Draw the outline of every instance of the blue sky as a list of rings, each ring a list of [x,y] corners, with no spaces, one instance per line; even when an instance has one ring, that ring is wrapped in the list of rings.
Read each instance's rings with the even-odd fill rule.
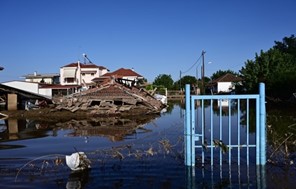
[[[151,82],[160,74],[170,74],[174,81],[179,80],[180,71],[185,72],[195,63],[192,69],[181,75],[189,75],[196,76],[196,70],[200,71],[201,59],[197,61],[201,54],[202,50],[206,50],[205,59],[205,75],[210,76],[218,70],[229,70],[237,71],[241,69],[246,60],[254,58],[256,52],[265,51],[272,47],[275,41],[280,41],[284,38],[296,34],[295,11],[296,4],[295,0],[192,0],[0,0],[0,21],[1,25],[0,36],[0,66],[5,68],[0,73],[0,82],[15,80],[22,80],[21,75],[32,74],[35,70],[39,73],[59,73],[60,67],[73,62],[83,61],[83,53],[87,54],[91,61],[98,65],[106,67],[111,71],[121,68],[134,68],[136,72],[142,75]]]

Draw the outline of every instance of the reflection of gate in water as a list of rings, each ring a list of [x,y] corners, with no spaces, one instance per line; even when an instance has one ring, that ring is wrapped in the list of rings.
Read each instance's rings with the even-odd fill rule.
[[[185,139],[185,165],[193,167],[197,165],[196,160],[204,166],[205,164],[216,165],[220,165],[220,170],[228,163],[229,167],[235,163],[239,171],[241,167],[246,167],[248,173],[251,157],[256,160],[257,170],[257,178],[263,179],[265,174],[264,167],[266,163],[266,121],[265,98],[265,85],[260,83],[260,94],[238,95],[190,95],[190,86],[186,84],[186,102],[185,125],[184,131]],[[195,174],[192,168],[188,168],[191,180]],[[257,186],[261,186],[262,180],[257,180]],[[250,112],[255,109],[255,115],[251,117]],[[196,157],[196,152],[200,152],[201,158]],[[250,128],[254,128],[254,134],[250,134]],[[252,105],[255,100],[255,107],[249,108]],[[256,167],[254,159],[253,164]]]

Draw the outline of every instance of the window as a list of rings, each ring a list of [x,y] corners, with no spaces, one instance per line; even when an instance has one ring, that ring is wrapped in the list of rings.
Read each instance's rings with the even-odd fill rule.
[[[65,78],[65,83],[74,83],[74,78]]]

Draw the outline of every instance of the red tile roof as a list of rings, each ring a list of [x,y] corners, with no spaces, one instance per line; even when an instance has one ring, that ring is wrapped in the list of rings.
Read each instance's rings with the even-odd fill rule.
[[[83,68],[98,68],[102,70],[102,69],[106,69],[106,68],[102,66],[98,66],[94,64],[88,64],[80,63],[80,67]],[[71,63],[67,65],[63,66],[64,67],[78,67],[78,63],[77,62],[75,63]]]
[[[131,69],[127,69],[121,68],[117,70],[116,71],[107,73],[102,76],[110,76],[114,75],[123,77],[124,76],[129,76],[144,77],[142,76]]]

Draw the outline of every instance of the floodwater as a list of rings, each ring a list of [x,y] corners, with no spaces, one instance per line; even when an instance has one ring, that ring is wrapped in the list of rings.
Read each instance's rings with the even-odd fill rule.
[[[165,189],[180,188],[293,188],[296,183],[296,146],[296,115],[278,111],[272,111],[268,116],[268,138],[267,157],[268,161],[266,167],[257,167],[255,163],[256,151],[250,148],[250,156],[245,158],[245,150],[240,151],[242,157],[238,160],[237,149],[233,150],[232,157],[227,153],[223,153],[221,162],[218,157],[221,153],[221,147],[214,148],[214,163],[211,167],[211,155],[212,149],[205,149],[205,164],[201,163],[201,149],[196,150],[196,166],[193,168],[184,166],[184,105],[179,102],[171,102],[169,108],[159,116],[151,117],[141,121],[130,119],[117,119],[113,118],[85,120],[73,120],[63,123],[53,123],[39,122],[32,120],[1,120],[0,125],[0,188],[113,188],[117,189],[126,188],[160,188]],[[91,168],[83,171],[73,171],[65,164],[65,156],[76,152],[84,152],[91,162]],[[250,141],[254,140],[254,130],[250,129]],[[242,123],[240,132],[244,133],[246,129]]]

